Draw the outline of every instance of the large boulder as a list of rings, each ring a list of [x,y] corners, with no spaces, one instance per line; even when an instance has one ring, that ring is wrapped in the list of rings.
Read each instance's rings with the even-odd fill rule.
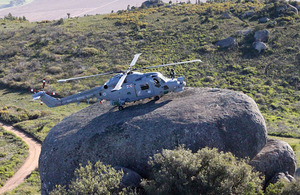
[[[263,149],[251,160],[250,164],[255,167],[256,170],[263,173],[265,175],[265,179],[266,183],[269,183],[271,179],[275,177],[280,173],[284,173],[285,176],[294,176],[296,169],[296,158],[295,154],[293,150],[288,143],[284,142],[284,141],[272,139],[267,139],[267,143]]]
[[[146,100],[142,103],[129,104],[123,111],[119,111],[108,104],[95,104],[69,116],[52,128],[44,142],[39,162],[39,168],[42,185],[42,193],[46,194],[54,188],[56,184],[66,185],[72,179],[74,170],[80,163],[84,165],[89,161],[93,163],[101,161],[114,167],[118,166],[127,168],[145,178],[149,177],[150,167],[147,163],[150,157],[164,149],[173,149],[183,144],[195,152],[204,147],[216,147],[225,152],[231,151],[235,156],[242,158],[248,157],[252,158],[266,145],[266,129],[265,122],[255,102],[248,96],[242,93],[228,90],[201,88],[187,88],[182,92],[165,95],[157,101]],[[135,182],[129,178],[131,184]]]

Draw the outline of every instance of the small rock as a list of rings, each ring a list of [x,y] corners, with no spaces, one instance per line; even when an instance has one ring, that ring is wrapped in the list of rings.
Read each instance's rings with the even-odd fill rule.
[[[263,17],[259,19],[259,23],[265,23],[269,21],[270,19],[266,17]]]
[[[256,13],[254,11],[250,11],[248,12],[247,12],[243,14],[242,15],[243,18],[247,18],[252,16]]]
[[[253,45],[254,49],[256,49],[259,53],[263,50],[267,49],[268,48],[266,44],[262,42],[254,42]]]
[[[296,179],[287,172],[280,172],[276,174],[275,175],[268,183],[267,186],[272,183],[273,184],[277,183],[279,181],[291,182],[295,180]]]
[[[237,44],[236,43],[236,42],[235,38],[231,37],[224,39],[217,42],[216,45],[222,48],[227,48],[232,47]]]
[[[283,6],[276,8],[276,12],[280,12],[278,13],[282,12],[285,12],[287,8],[286,4],[285,6]]]
[[[124,175],[121,181],[120,186],[121,188],[132,187],[138,187],[142,179],[142,178],[139,174],[132,170],[124,167],[118,166],[116,166],[113,168],[119,171],[119,170],[123,170],[124,174]]]
[[[300,178],[300,168],[297,168],[295,175],[296,178]]]
[[[224,19],[231,19],[233,17],[228,13],[223,13],[221,17]]]
[[[284,13],[288,11],[291,11],[298,15],[298,7],[293,6],[293,5],[288,4],[277,8],[276,11],[280,13]]]
[[[256,42],[268,42],[269,34],[270,34],[268,30],[262,30],[255,32],[255,33],[254,37]]]
[[[246,30],[241,30],[236,32],[236,34],[244,35],[245,36],[253,32],[253,30],[252,29],[248,29]]]

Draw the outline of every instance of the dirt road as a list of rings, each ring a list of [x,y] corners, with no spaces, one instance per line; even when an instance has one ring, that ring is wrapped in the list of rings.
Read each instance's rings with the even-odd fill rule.
[[[9,179],[6,183],[0,190],[0,194],[12,190],[22,183],[29,174],[38,167],[38,161],[41,150],[41,145],[31,138],[27,136],[27,135],[15,128],[11,126],[4,124],[0,122],[0,126],[1,126],[6,130],[12,132],[22,139],[29,147],[29,154],[25,162],[12,178]]]

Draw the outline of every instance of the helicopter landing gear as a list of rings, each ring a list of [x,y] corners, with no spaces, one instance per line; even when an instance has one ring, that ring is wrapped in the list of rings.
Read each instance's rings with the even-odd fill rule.
[[[155,96],[154,99],[154,101],[157,101],[161,98],[159,96]]]
[[[120,105],[121,106],[118,106],[119,111],[125,110],[124,109],[124,107]]]

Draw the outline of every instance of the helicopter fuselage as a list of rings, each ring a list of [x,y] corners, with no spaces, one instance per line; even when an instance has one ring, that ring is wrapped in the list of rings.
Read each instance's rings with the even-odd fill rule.
[[[100,99],[108,100],[111,101],[111,105],[122,105],[126,102],[138,101],[147,98],[156,97],[156,98],[161,96],[172,91],[177,92],[182,91],[185,85],[184,77],[180,77],[176,79],[171,79],[164,77],[161,73],[157,72],[142,73],[138,72],[133,72],[128,74],[123,84],[121,89],[116,91],[112,90],[115,86],[122,75],[122,73],[118,74],[113,77],[107,82],[104,85],[103,90],[99,93]]]

